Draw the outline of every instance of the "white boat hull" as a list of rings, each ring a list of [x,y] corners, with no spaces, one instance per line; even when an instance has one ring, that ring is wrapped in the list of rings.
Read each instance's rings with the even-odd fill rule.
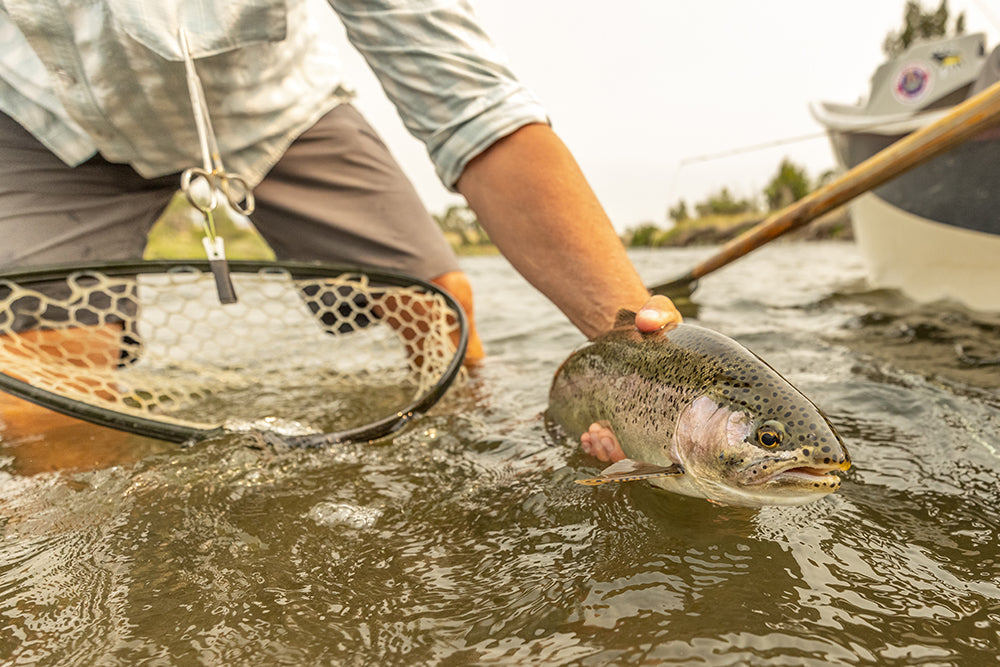
[[[1000,312],[1000,235],[973,231],[935,222],[894,207],[871,192],[857,198],[850,206],[857,243],[864,259],[872,286],[898,289],[914,300],[926,302],[944,299],[954,300],[973,309]]]

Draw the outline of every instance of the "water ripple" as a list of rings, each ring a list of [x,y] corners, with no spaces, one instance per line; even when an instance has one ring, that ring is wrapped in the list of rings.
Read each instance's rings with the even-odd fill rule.
[[[844,436],[855,463],[838,493],[808,505],[754,510],[722,507],[635,484],[584,489],[571,481],[595,463],[547,436],[541,417],[552,372],[581,337],[497,259],[471,260],[470,275],[486,284],[478,306],[491,359],[411,429],[378,443],[331,446],[308,451],[263,445],[250,434],[235,434],[186,448],[153,448],[136,462],[97,470],[21,476],[8,457],[0,461],[0,661],[5,664],[406,665],[974,665],[995,663],[1000,634],[1000,439],[1000,398],[987,359],[999,340],[990,320],[945,310],[930,328],[928,312],[856,286],[858,264],[849,246],[776,247],[725,269],[698,289],[700,321],[743,339],[816,400]],[[639,264],[646,275],[692,264],[703,252],[642,252]]]

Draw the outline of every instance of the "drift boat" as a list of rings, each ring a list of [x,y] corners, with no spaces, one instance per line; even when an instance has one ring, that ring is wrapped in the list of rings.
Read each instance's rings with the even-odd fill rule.
[[[1000,311],[1000,123],[962,145],[855,199],[850,206],[856,239],[873,286],[897,288],[918,301],[951,299],[980,310]],[[827,130],[840,169],[850,169],[902,137],[947,114],[952,107],[1000,80],[1000,45],[988,54],[983,33],[915,44],[899,56],[881,65],[873,74],[868,99],[855,106],[824,102],[811,105],[812,114]]]

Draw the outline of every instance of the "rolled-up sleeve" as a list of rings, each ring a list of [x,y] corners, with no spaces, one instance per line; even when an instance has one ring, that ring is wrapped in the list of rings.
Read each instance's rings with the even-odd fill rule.
[[[520,83],[509,69],[505,58],[479,26],[470,4],[464,0],[328,0],[345,25],[348,37],[367,61],[410,132],[425,144],[439,176],[445,186],[452,189],[468,162],[497,140],[530,123],[548,123],[544,109],[534,94]]]

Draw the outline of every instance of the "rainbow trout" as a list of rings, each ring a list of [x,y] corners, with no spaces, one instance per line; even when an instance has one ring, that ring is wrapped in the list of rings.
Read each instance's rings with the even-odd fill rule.
[[[614,328],[574,352],[557,371],[550,391],[548,417],[576,439],[597,421],[611,428],[627,457],[608,468],[597,478],[578,482],[591,485],[644,479],[663,489],[724,504],[749,506],[802,504],[838,490],[841,480],[831,472],[850,468],[849,454],[827,418],[814,404],[760,358],[730,338],[713,331],[689,324],[672,325],[654,333],[640,333],[634,324],[634,314],[623,310]]]

